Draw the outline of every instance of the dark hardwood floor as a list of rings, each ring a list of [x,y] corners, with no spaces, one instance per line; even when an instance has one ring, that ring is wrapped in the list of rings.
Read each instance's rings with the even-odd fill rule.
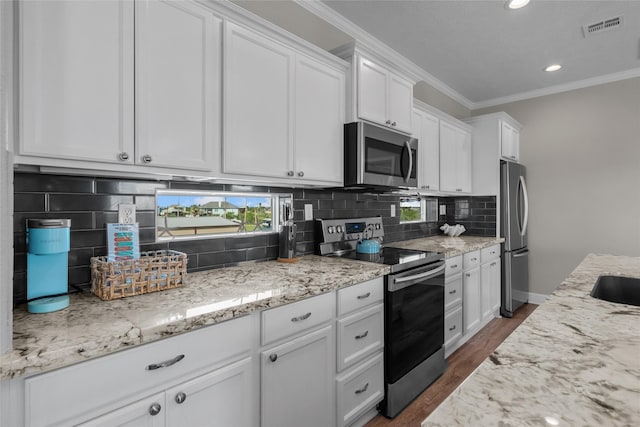
[[[394,419],[390,420],[380,415],[371,420],[365,427],[397,426],[420,426],[421,422],[485,360],[535,309],[538,305],[530,304],[525,304],[516,311],[513,318],[497,318],[492,321],[462,346],[448,358],[448,367],[444,374],[417,398]]]

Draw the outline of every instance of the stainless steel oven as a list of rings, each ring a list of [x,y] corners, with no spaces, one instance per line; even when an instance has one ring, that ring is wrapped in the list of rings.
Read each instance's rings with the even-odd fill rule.
[[[418,140],[409,136],[393,130],[362,122],[353,122],[344,125],[344,186],[350,188],[384,187],[399,188],[415,188],[417,184],[418,150]]]

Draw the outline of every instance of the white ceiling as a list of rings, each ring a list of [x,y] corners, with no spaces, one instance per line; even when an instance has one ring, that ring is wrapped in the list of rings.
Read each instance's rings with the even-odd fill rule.
[[[325,4],[382,42],[407,58],[460,95],[465,104],[480,107],[550,93],[564,89],[640,75],[640,1],[534,0],[525,8],[513,11],[505,9],[503,0],[432,1],[382,0],[324,0]],[[584,38],[581,26],[621,15],[624,23],[618,28]],[[563,64],[563,68],[554,74],[542,70],[551,63]]]

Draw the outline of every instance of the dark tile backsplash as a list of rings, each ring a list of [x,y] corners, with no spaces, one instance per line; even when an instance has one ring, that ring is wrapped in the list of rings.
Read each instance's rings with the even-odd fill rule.
[[[90,280],[89,258],[106,254],[106,223],[117,222],[118,203],[135,203],[140,231],[141,250],[174,249],[188,254],[188,271],[197,271],[234,265],[248,261],[274,260],[278,255],[278,234],[249,237],[217,238],[167,243],[155,243],[155,203],[154,194],[156,189],[174,189],[208,191],[262,192],[293,193],[294,220],[297,225],[297,248],[300,255],[314,252],[314,221],[304,221],[304,206],[311,203],[315,218],[338,218],[382,216],[385,229],[385,243],[441,234],[439,228],[444,222],[463,224],[467,230],[467,235],[495,236],[496,204],[495,197],[439,197],[439,203],[446,205],[447,214],[439,216],[439,222],[400,224],[399,217],[390,217],[390,204],[394,203],[399,212],[399,195],[330,190],[286,189],[273,187],[166,181],[132,180],[25,173],[15,173],[14,191],[14,303],[24,302],[26,298],[26,261],[25,222],[26,218],[71,218],[71,250],[69,254],[69,285],[86,287]]]

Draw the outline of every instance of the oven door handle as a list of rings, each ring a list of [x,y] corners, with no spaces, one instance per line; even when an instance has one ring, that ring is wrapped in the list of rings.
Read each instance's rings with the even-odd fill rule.
[[[409,286],[413,282],[419,280],[428,279],[442,274],[446,268],[446,264],[443,263],[442,265],[435,269],[430,270],[426,272],[414,275],[393,279],[393,282],[390,287],[389,291],[395,291],[403,288]]]

